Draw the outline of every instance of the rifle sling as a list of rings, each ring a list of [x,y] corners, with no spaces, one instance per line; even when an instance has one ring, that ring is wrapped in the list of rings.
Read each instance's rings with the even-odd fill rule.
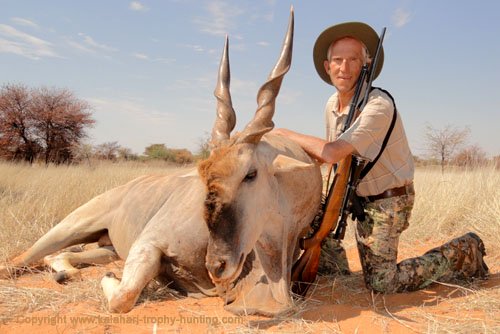
[[[390,126],[382,144],[381,148],[377,156],[365,166],[361,172],[360,176],[360,180],[364,178],[369,172],[371,169],[376,163],[382,154],[387,144],[392,132],[396,122],[397,116],[397,110],[394,98],[392,96],[389,92],[381,88],[376,87],[372,87],[370,91],[373,91],[374,89],[378,89],[387,94],[391,99],[393,103],[394,107],[394,112]],[[364,104],[362,100],[359,105],[360,105]]]

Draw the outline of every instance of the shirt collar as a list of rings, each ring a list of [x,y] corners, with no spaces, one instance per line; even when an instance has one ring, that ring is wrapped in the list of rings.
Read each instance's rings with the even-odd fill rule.
[[[349,107],[352,101],[352,99],[350,100],[348,105],[342,110],[339,110],[338,92],[335,92],[330,98],[330,102],[329,100],[331,112],[335,113],[337,116],[346,115],[348,114],[350,108]],[[367,87],[367,83],[365,82],[361,90],[359,101],[361,101],[364,97]]]

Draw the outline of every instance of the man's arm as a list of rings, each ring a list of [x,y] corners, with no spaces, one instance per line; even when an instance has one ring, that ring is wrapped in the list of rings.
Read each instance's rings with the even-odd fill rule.
[[[322,163],[336,163],[342,160],[349,155],[354,153],[355,151],[354,147],[349,143],[343,140],[336,140],[332,142],[329,142],[323,139],[316,137],[299,133],[287,129],[279,128],[273,130],[271,133],[284,136],[296,142],[312,157]]]

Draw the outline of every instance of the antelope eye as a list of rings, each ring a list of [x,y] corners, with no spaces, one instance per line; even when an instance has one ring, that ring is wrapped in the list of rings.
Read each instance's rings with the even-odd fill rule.
[[[257,174],[257,170],[251,170],[245,177],[243,180],[243,182],[250,182],[254,180],[256,178]]]

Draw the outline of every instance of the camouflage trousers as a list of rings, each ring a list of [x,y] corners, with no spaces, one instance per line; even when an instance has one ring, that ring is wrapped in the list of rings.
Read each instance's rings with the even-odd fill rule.
[[[419,257],[407,259],[397,263],[398,244],[401,233],[408,228],[409,220],[414,201],[414,195],[405,195],[397,197],[382,199],[367,203],[365,207],[366,219],[356,224],[356,239],[366,286],[374,291],[389,293],[393,292],[412,291],[424,288],[435,281],[446,282],[468,279],[476,277],[484,278],[488,272],[488,268],[482,259],[485,254],[484,244],[475,233],[468,233],[431,250]],[[342,273],[349,272],[345,251],[339,242],[335,240],[327,240],[323,247],[331,256],[332,250],[336,255],[330,258],[330,269]],[[325,264],[325,255],[320,262],[320,270],[329,269]]]

